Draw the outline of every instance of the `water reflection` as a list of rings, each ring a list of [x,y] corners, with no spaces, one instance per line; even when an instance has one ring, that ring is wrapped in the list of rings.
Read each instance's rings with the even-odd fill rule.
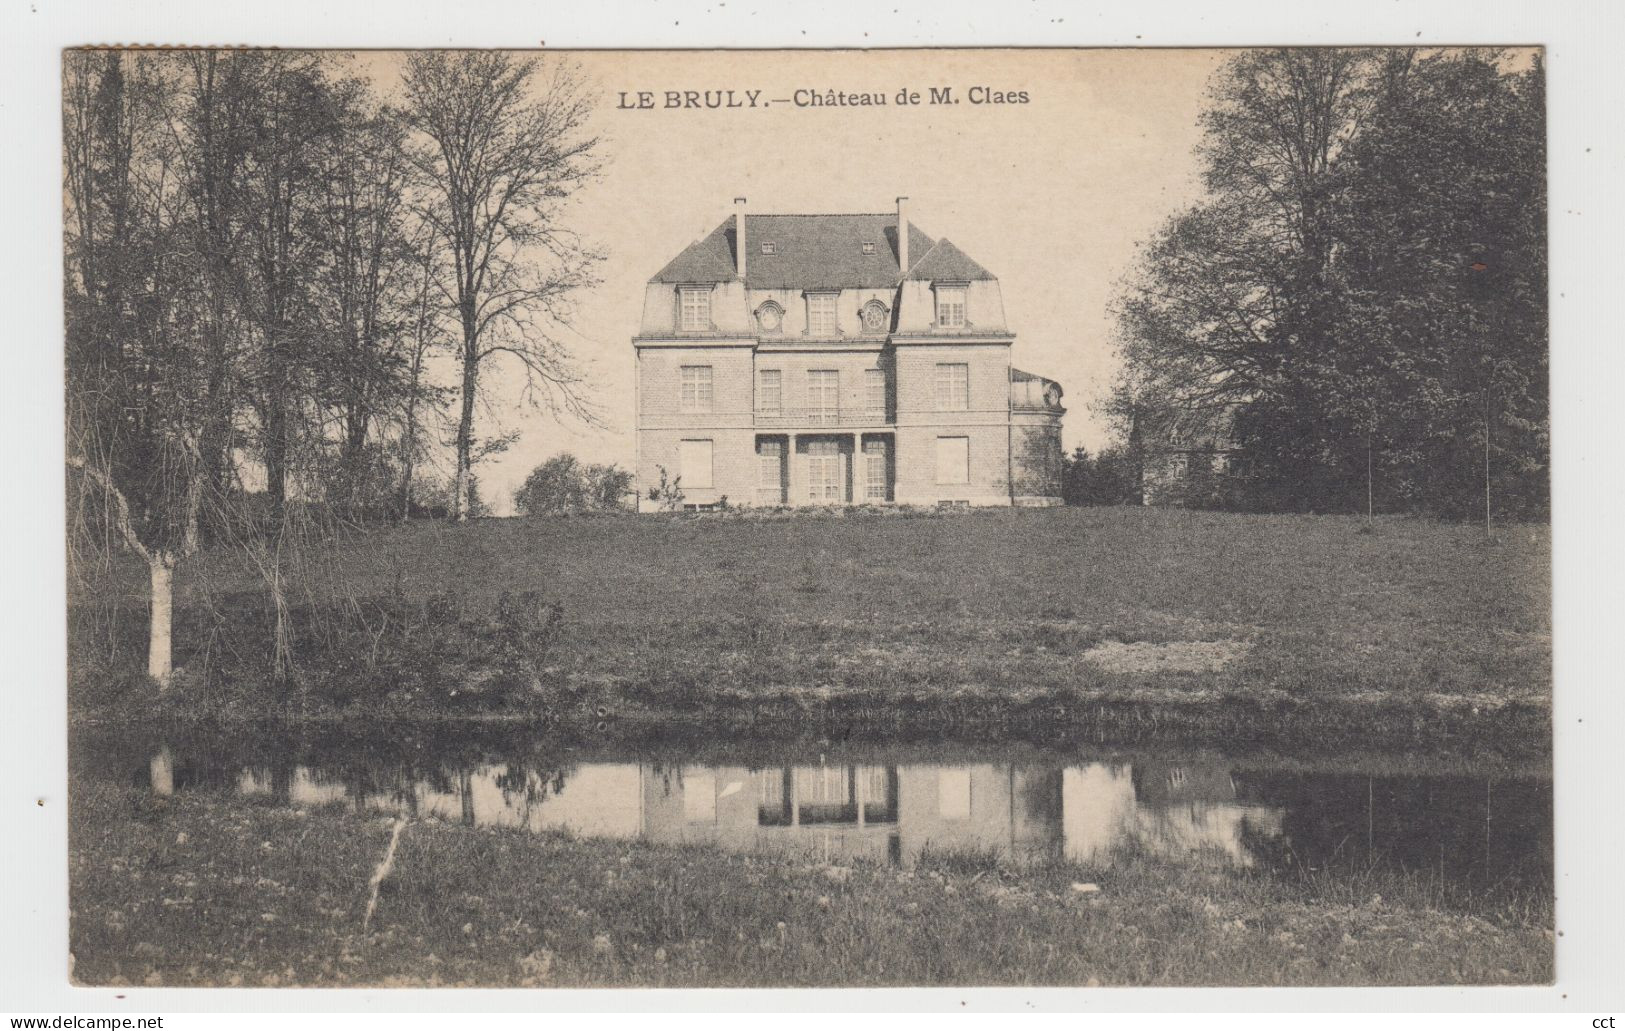
[[[145,764],[141,774],[155,792],[213,788],[301,807],[333,805],[492,826],[670,843],[704,843],[734,851],[799,855],[823,861],[865,860],[909,867],[927,850],[996,854],[1015,862],[1057,858],[1105,864],[1128,852],[1247,868],[1320,867],[1380,860],[1460,881],[1519,882],[1550,879],[1550,784],[1465,777],[1399,777],[1238,769],[1221,760],[993,761],[804,762],[759,766],[633,761],[580,761],[549,769],[526,761],[371,765],[353,762],[234,761],[227,755],[191,761],[164,745]]]

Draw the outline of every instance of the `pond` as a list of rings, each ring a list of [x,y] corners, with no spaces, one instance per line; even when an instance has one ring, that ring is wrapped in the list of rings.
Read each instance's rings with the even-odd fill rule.
[[[1102,867],[1135,855],[1272,874],[1379,867],[1415,872],[1480,898],[1512,889],[1550,892],[1552,880],[1552,798],[1550,778],[1524,768],[1430,770],[1406,761],[1264,758],[1146,746],[1045,748],[1019,742],[684,741],[669,733],[613,742],[513,729],[495,731],[381,727],[366,735],[314,732],[82,731],[71,740],[74,774],[158,793],[215,792],[260,804],[331,808],[591,837],[695,844],[823,862],[859,861],[912,867],[927,853],[963,853],[1013,864],[1067,860]]]

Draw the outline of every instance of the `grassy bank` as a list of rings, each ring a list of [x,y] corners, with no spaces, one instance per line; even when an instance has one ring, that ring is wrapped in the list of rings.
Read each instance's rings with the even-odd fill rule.
[[[153,800],[133,791],[88,785],[75,793],[71,822],[72,945],[76,981],[88,984],[243,985],[479,984],[515,985],[1414,984],[1543,983],[1552,977],[1551,903],[1512,896],[1464,913],[1430,881],[1403,875],[1308,875],[1296,881],[1172,867],[1147,857],[1107,870],[1059,865],[1021,872],[1001,867],[996,855],[929,856],[912,872],[877,866],[827,867],[691,848],[593,841],[422,821],[406,825],[370,924],[365,926],[369,880],[391,837],[391,821],[335,809],[287,810],[202,794]]]
[[[75,613],[74,710],[81,715],[462,715],[618,717],[692,715],[743,721],[911,718],[1086,723],[1113,731],[1177,726],[1216,738],[1269,726],[1291,735],[1351,735],[1355,740],[1544,742],[1550,731],[1550,529],[1510,526],[1492,547],[1472,527],[1390,518],[1364,534],[1357,519],[1130,509],[1067,509],[789,518],[552,518],[386,528],[307,550],[283,571],[292,603],[291,678],[269,685],[271,615],[262,578],[230,552],[207,555],[179,577],[176,690],[158,705],[136,676],[144,627],[139,571],[124,570]]]

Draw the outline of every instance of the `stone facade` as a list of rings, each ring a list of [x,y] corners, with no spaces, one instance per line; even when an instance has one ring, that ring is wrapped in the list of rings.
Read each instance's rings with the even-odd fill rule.
[[[837,504],[995,505],[1059,503],[1061,389],[1057,383],[1013,369],[999,281],[946,240],[933,240],[909,223],[902,199],[895,215],[749,215],[740,200],[735,215],[669,263],[647,286],[640,332],[633,342],[637,361],[637,478],[641,508]],[[662,478],[679,487],[664,498],[649,497]]]

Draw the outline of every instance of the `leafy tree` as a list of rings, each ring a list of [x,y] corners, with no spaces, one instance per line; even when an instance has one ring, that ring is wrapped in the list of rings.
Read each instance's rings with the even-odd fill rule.
[[[1175,218],[1148,244],[1115,307],[1124,371],[1109,408],[1123,426],[1235,410],[1234,435],[1246,468],[1247,504],[1270,509],[1325,510],[1409,507],[1460,515],[1496,476],[1511,509],[1543,509],[1546,430],[1544,123],[1541,68],[1517,70],[1497,51],[1301,50],[1247,51],[1216,75],[1202,120],[1205,200]]]
[[[66,311],[67,461],[78,474],[70,514],[81,526],[102,527],[148,566],[150,614],[146,671],[163,688],[170,682],[173,578],[177,565],[197,550],[206,479],[200,443],[209,415],[209,388],[221,359],[205,330],[211,306],[198,289],[201,256],[188,245],[195,237],[177,158],[168,141],[161,100],[174,84],[164,65],[141,54],[74,52],[64,62],[64,122],[66,197]]]
[[[559,223],[558,208],[591,175],[593,142],[580,132],[590,106],[570,73],[540,84],[507,57],[438,55],[416,62],[413,118],[384,107],[330,55],[279,51],[69,51],[63,61],[65,364],[71,560],[76,577],[111,565],[99,557],[121,544],[149,569],[148,673],[163,686],[173,673],[171,636],[175,571],[207,541],[241,548],[262,572],[278,613],[274,631],[277,669],[286,668],[286,561],[296,561],[300,534],[333,531],[332,517],[435,510],[432,484],[414,486],[448,393],[465,401],[451,511],[464,516],[481,511],[473,465],[512,442],[512,434],[473,440],[468,417],[476,378],[464,362],[457,386],[441,384],[435,354],[449,322],[469,325],[456,298],[472,299],[478,361],[496,352],[520,357],[537,388],[563,392],[565,405],[583,406],[567,354],[545,331],[565,324],[571,289],[590,281],[591,258]],[[478,212],[435,193],[437,161],[461,153]],[[496,92],[446,101],[435,85],[487,86]],[[483,117],[456,122],[457,101]],[[432,127],[438,127],[446,148],[431,150]],[[474,136],[452,140],[459,124]]]
[[[397,114],[387,109],[370,110],[357,84],[347,83],[340,123],[324,160],[324,179],[319,228],[328,254],[317,286],[322,326],[319,378],[321,398],[338,430],[331,496],[338,507],[353,518],[388,508],[397,489],[384,474],[393,458],[407,459],[407,449],[382,446],[381,437],[398,412],[404,422],[417,416],[422,396],[420,339],[426,346],[429,338],[425,307],[428,284],[417,249],[427,238],[413,232],[404,200],[407,175],[404,126]],[[399,480],[410,477],[403,468]]]
[[[516,509],[523,515],[564,514],[583,511],[613,511],[623,507],[625,497],[633,484],[630,472],[613,465],[582,465],[574,455],[566,453],[550,458],[532,472],[514,495]]]
[[[634,480],[631,472],[614,465],[603,465],[595,464],[584,467],[583,474],[588,507],[601,511],[616,511],[626,507],[628,496],[632,493]]]
[[[320,222],[330,169],[328,158],[339,142],[346,97],[329,77],[321,55],[288,51],[248,51],[236,58],[252,91],[253,131],[242,182],[246,195],[243,205],[247,273],[238,279],[253,346],[244,355],[245,392],[253,406],[271,516],[278,531],[282,526],[296,449],[318,447],[319,416],[311,402],[317,392],[317,370],[325,364],[322,344],[329,326],[322,321],[317,286],[329,257],[329,240]]]
[[[560,514],[582,510],[585,506],[587,493],[580,463],[574,455],[562,454],[551,458],[532,471],[515,494],[515,506],[522,515]]]
[[[1065,504],[1084,506],[1113,505],[1137,505],[1141,503],[1139,466],[1130,450],[1122,447],[1108,447],[1092,456],[1080,445],[1064,461],[1062,473],[1062,496]]]
[[[1487,488],[1502,496],[1490,504],[1521,516],[1546,512],[1549,441],[1544,85],[1542,64],[1510,73],[1493,50],[1391,59],[1376,86],[1371,116],[1342,163],[1340,287],[1348,299],[1345,332],[1350,348],[1367,365],[1381,458],[1400,500],[1452,515],[1483,514]]]

